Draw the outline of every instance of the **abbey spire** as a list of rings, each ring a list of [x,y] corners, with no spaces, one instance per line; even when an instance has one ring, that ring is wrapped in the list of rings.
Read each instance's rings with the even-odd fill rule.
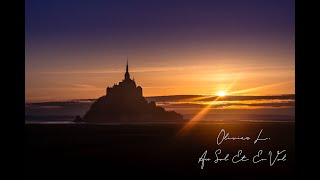
[[[128,65],[128,57],[127,59],[126,71],[125,76],[125,80],[130,80],[130,77]]]

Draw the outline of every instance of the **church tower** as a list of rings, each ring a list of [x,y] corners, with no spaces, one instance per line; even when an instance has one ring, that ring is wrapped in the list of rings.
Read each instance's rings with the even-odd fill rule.
[[[127,59],[126,71],[125,76],[125,80],[130,80],[130,76],[128,68],[128,57]]]

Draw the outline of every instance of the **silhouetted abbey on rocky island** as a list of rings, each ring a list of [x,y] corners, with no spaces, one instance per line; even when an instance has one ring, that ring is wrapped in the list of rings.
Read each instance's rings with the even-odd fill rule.
[[[142,88],[136,85],[135,81],[130,78],[128,67],[128,63],[127,61],[126,72],[123,81],[116,84],[112,87],[106,87],[106,95],[101,97],[94,102],[89,111],[87,111],[83,118],[78,117],[74,120],[77,122],[124,122],[129,123],[142,122],[146,122],[182,120],[183,116],[180,114],[173,111],[165,111],[165,109],[161,107],[157,106],[155,102],[148,103],[145,99],[142,94]]]

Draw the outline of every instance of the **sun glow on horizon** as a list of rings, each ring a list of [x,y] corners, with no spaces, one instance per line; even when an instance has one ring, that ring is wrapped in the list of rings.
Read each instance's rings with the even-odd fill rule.
[[[222,97],[227,95],[227,93],[226,92],[221,90],[222,91],[218,91],[217,93],[217,97],[218,96]]]

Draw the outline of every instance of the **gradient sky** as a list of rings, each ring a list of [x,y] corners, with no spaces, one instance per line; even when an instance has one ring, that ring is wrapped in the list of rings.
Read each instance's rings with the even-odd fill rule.
[[[25,33],[26,77],[26,101],[44,101],[86,98],[97,98],[105,93],[105,88],[122,80],[125,69],[126,58],[129,57],[129,68],[138,85],[142,86],[144,96],[184,94],[214,94],[220,90],[225,90],[229,93],[257,95],[294,94],[295,31],[294,0],[212,0],[208,1],[200,0],[163,0],[159,1],[141,0],[92,0],[88,1],[78,0],[58,0],[52,1],[26,0]]]

